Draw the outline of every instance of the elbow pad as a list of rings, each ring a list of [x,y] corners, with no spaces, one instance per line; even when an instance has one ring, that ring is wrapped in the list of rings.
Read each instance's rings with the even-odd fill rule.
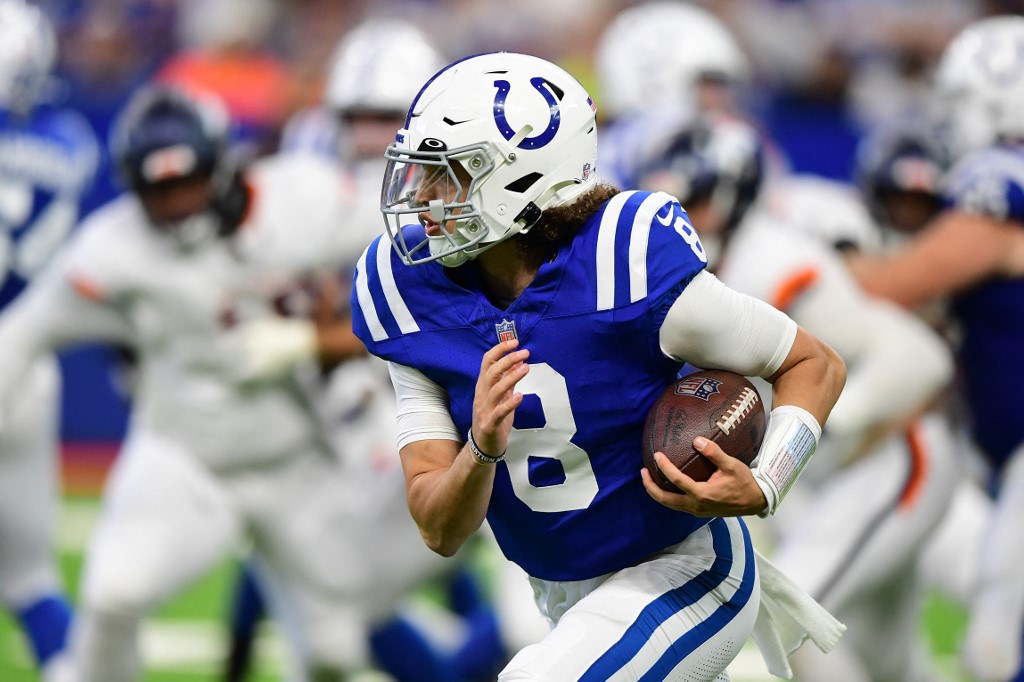
[[[766,517],[774,514],[782,500],[794,484],[814,452],[821,435],[821,428],[814,417],[804,409],[793,405],[785,405],[773,409],[770,416],[769,426],[756,461],[751,470],[767,501],[767,506],[758,516]]]

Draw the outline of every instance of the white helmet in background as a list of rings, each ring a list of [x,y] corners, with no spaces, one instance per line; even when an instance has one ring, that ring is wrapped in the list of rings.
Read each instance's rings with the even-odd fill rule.
[[[837,248],[851,248],[865,252],[876,252],[881,246],[881,233],[855,186],[845,183],[809,174],[788,175],[769,186],[767,207],[769,212],[789,227],[827,246]]]
[[[37,102],[57,58],[57,46],[54,31],[49,20],[40,9],[21,0],[0,0],[0,108],[21,113],[28,112]]]
[[[750,77],[748,60],[729,29],[712,13],[699,7],[679,2],[657,1],[640,4],[619,13],[605,29],[597,47],[596,68],[602,91],[602,110],[611,117],[622,116],[655,106],[672,105],[694,98],[696,85],[704,78],[727,83],[742,83]]]
[[[997,16],[976,21],[963,30],[945,50],[936,73],[936,86],[941,116],[949,128],[948,143],[957,155],[994,143],[1001,138],[1024,139],[1024,16]]]
[[[332,58],[324,94],[324,102],[333,110],[341,114],[352,113],[389,114],[403,117],[421,86],[447,63],[421,30],[411,23],[401,20],[377,18],[365,21],[350,31],[342,40]]]
[[[546,208],[568,203],[596,184],[596,106],[580,83],[562,68],[534,56],[512,53],[494,53],[475,56],[449,65],[426,83],[410,108],[405,125],[385,154],[389,162],[380,199],[388,234],[407,265],[437,260],[449,267],[460,265],[488,248],[533,226]],[[433,223],[455,229],[409,243],[403,225],[418,222],[418,213],[428,212]],[[438,186],[451,188],[450,192],[437,191]]]
[[[178,4],[178,20],[177,31],[180,43],[190,48],[213,49],[241,46],[250,47],[259,46],[273,28],[279,13],[278,5],[272,0],[185,0]]]

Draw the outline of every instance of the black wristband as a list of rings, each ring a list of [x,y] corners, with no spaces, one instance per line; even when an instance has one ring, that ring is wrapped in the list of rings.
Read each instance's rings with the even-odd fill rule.
[[[479,461],[488,464],[496,464],[504,459],[505,454],[504,452],[500,455],[496,457],[491,456],[483,452],[476,443],[473,435],[472,428],[469,429],[467,441],[471,452]]]

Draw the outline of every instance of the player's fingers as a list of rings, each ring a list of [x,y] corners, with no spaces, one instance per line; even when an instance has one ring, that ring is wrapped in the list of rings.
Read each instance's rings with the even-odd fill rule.
[[[642,482],[649,495],[656,501],[670,508],[680,511],[691,513],[695,513],[696,508],[695,503],[690,497],[684,494],[670,492],[663,489],[655,483],[650,473],[646,468],[641,468],[641,474]]]
[[[654,454],[655,463],[666,478],[684,493],[691,496],[699,493],[698,483],[677,468],[663,453],[659,451]]]
[[[510,352],[510,353],[500,358],[483,371],[481,377],[485,379],[492,386],[520,364],[524,363],[529,356],[529,351],[525,349]]]
[[[705,437],[697,436],[693,442],[693,447],[720,469],[724,471],[729,471],[737,464],[738,460],[729,454],[723,451],[718,444]]]
[[[500,396],[504,396],[513,389],[518,382],[529,372],[529,366],[525,363],[518,363],[507,370],[496,380],[491,389],[492,395]]]
[[[523,398],[523,394],[519,393],[514,393],[506,399],[500,402],[493,411],[493,415],[494,421],[499,422],[507,417],[515,411],[522,402]]]
[[[513,338],[506,341],[500,342],[484,353],[481,363],[481,374],[512,351],[517,348],[519,343],[518,339]]]
[[[668,493],[659,487],[653,480],[649,472],[646,468],[641,468],[641,476],[643,484],[649,495],[658,502],[665,504],[667,499],[666,496]]]

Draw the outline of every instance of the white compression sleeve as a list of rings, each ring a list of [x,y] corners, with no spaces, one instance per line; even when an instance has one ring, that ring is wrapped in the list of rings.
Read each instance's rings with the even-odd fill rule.
[[[789,352],[796,337],[797,325],[783,313],[764,302],[736,291],[726,286],[710,273],[701,272],[689,283],[669,310],[660,330],[660,345],[666,356],[704,368],[727,369],[746,376],[769,377],[779,368]]]
[[[397,363],[388,362],[389,371],[396,394],[397,406],[398,444],[399,449],[412,442],[438,439],[451,440],[462,443],[465,439],[457,430],[448,410],[448,398],[444,389],[417,370]]]

